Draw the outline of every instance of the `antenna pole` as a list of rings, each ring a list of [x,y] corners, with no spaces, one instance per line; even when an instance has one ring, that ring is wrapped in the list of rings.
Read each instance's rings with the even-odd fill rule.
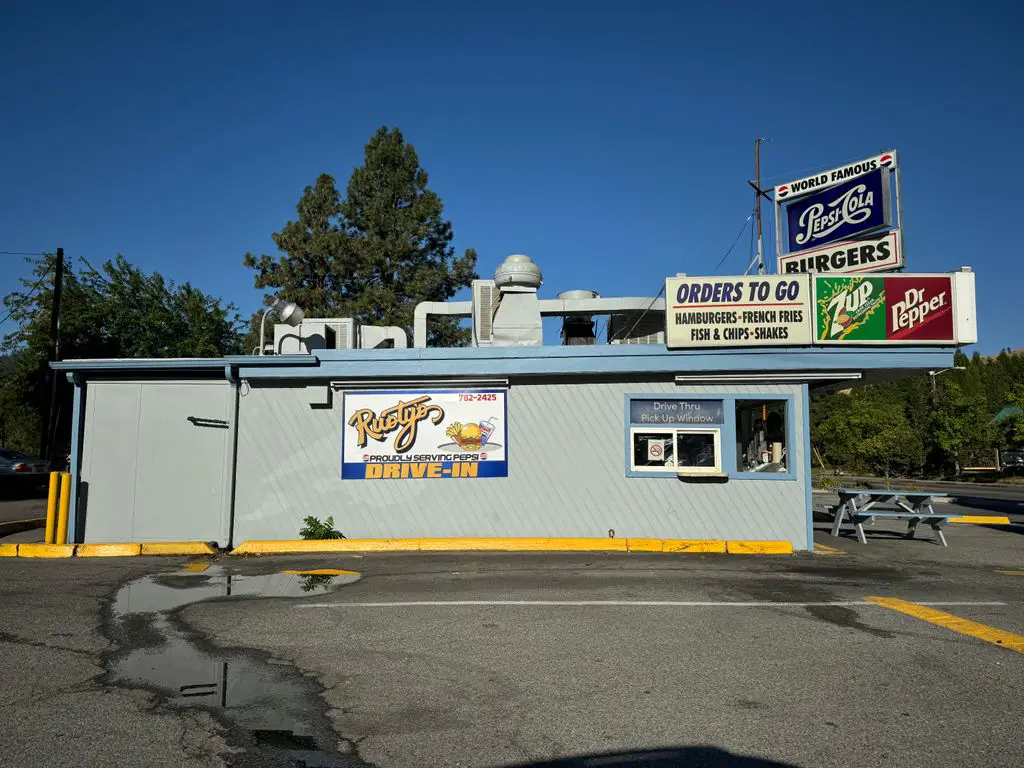
[[[761,210],[761,196],[759,151],[760,143],[764,140],[762,136],[755,139],[755,208],[757,223],[757,254],[758,274],[765,274],[763,255],[762,221]]]

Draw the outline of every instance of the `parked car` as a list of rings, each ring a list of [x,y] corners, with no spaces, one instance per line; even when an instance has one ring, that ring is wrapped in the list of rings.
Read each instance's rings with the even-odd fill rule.
[[[999,457],[1002,471],[1015,471],[1024,470],[1024,451],[1014,450],[1001,451]]]
[[[49,467],[46,461],[31,458],[24,454],[13,450],[0,448],[0,488],[20,488],[41,485],[48,479]]]

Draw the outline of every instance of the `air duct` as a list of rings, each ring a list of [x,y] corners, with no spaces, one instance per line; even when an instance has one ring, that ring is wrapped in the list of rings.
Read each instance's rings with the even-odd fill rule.
[[[563,345],[567,346],[582,345],[592,345],[596,344],[595,327],[592,315],[566,315],[563,320],[561,335]],[[557,294],[557,298],[564,301],[583,300],[591,300],[599,298],[599,294],[593,291],[585,290],[570,290]]]

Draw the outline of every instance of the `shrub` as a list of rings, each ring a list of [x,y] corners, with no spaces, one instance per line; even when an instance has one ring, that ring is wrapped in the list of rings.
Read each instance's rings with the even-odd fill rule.
[[[329,516],[322,522],[317,518],[312,516],[308,516],[303,519],[304,526],[299,533],[302,538],[308,540],[316,540],[341,539],[345,538],[344,534],[334,528],[333,516]]]

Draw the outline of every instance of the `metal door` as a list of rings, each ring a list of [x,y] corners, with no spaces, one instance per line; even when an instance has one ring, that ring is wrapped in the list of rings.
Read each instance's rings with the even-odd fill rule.
[[[231,389],[226,381],[136,382],[90,382],[87,394],[87,419],[83,452],[82,481],[87,484],[85,541],[213,541],[226,546],[229,536],[227,493],[232,435]],[[110,455],[97,455],[97,445],[109,451]],[[116,513],[112,520],[107,508]]]

